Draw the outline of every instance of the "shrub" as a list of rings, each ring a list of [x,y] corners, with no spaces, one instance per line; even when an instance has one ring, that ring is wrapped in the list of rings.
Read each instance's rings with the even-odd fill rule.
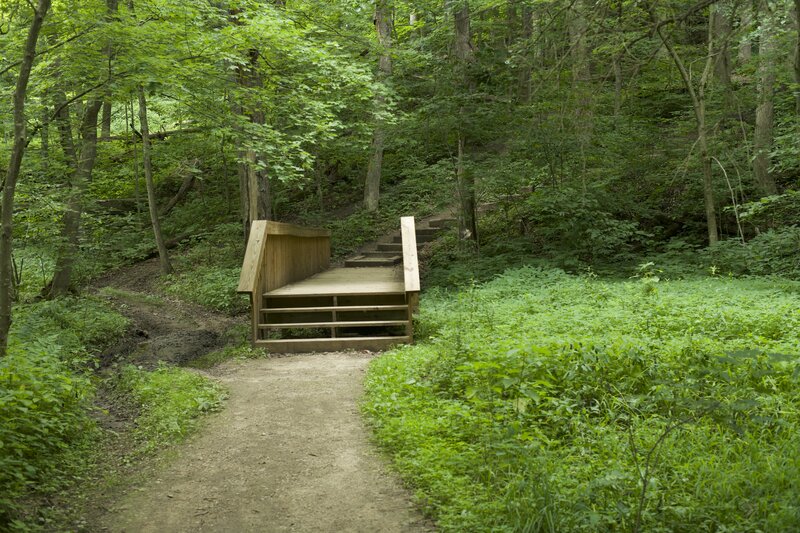
[[[800,279],[800,226],[795,225],[778,229],[770,230],[760,234],[744,245],[734,240],[723,241],[705,251],[705,256],[706,261],[723,273],[732,273],[738,275],[778,275],[794,279]]]

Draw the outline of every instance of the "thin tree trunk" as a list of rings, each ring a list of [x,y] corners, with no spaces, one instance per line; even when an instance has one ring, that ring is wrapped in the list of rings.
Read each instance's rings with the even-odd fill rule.
[[[752,50],[753,46],[749,36],[742,39],[739,45],[738,52],[738,58],[741,63],[748,63],[752,57]],[[745,5],[742,11],[742,14],[740,18],[740,27],[742,32],[749,32],[751,28],[750,27],[753,21],[752,5]]]
[[[766,30],[761,32],[761,39],[759,49],[759,76],[758,103],[756,111],[756,122],[754,134],[754,152],[753,169],[755,180],[762,193],[769,195],[777,194],[777,188],[773,177],[770,172],[771,152],[773,140],[774,104],[774,87],[776,78],[775,59],[775,38],[770,27],[770,18],[765,10],[762,28]]]
[[[465,163],[465,137],[459,132],[456,171],[458,193],[462,216],[460,232],[462,238],[474,240],[477,242],[477,227],[476,210],[475,183],[471,172],[467,171]]]
[[[533,32],[533,11],[531,7],[527,5],[522,5],[521,13],[522,38],[525,44],[522,64],[519,74],[519,102],[526,104],[530,103],[531,95],[531,81],[533,54],[530,48],[532,45],[531,40]]]
[[[2,203],[0,207],[0,357],[5,357],[7,350],[9,333],[12,321],[13,272],[12,259],[14,194],[27,142],[27,133],[25,107],[27,88],[35,56],[36,48],[43,21],[51,5],[51,0],[39,0],[35,9],[24,47],[23,55],[13,97],[14,113],[14,140],[2,192]]]
[[[795,84],[795,100],[796,114],[800,116],[800,0],[795,0],[794,5],[794,18],[796,30],[795,48],[794,52],[793,71],[793,76]]]
[[[55,266],[54,275],[46,296],[53,298],[67,294],[71,286],[73,267],[78,254],[80,225],[83,208],[83,197],[91,176],[97,153],[97,134],[98,116],[103,103],[98,98],[87,103],[81,126],[81,152],[77,155],[72,139],[69,122],[68,106],[64,108],[65,115],[59,119],[62,130],[62,142],[66,154],[73,159],[74,168],[70,185],[70,194],[62,221],[61,243]]]
[[[153,178],[152,167],[151,147],[149,133],[146,98],[143,86],[139,86],[138,90],[139,110],[139,115],[142,138],[143,154],[143,163],[147,192],[150,216],[156,244],[158,251],[161,270],[163,274],[171,274],[172,268],[160,225],[156,195]]]
[[[240,185],[244,187],[241,193],[245,233],[249,235],[249,228],[253,220],[272,218],[272,208],[271,187],[268,173],[265,169],[266,165],[257,151],[252,148],[244,146],[241,138],[238,143]],[[258,50],[253,49],[249,51],[249,65],[239,69],[237,81],[241,87],[248,89],[261,87],[263,83],[258,70],[258,60],[260,56]],[[241,113],[249,115],[251,123],[259,125],[264,125],[266,120],[264,113],[261,109],[240,109]]]
[[[111,91],[109,87],[106,93],[102,108],[101,131],[101,138],[105,141],[110,139],[111,133],[111,123],[113,107],[111,97]],[[110,40],[106,43],[105,52],[108,62],[108,76],[110,82],[112,75],[112,64],[114,53],[113,42]],[[119,0],[106,0],[107,12],[107,20],[111,21],[118,11]]]
[[[379,205],[380,191],[380,183],[382,175],[382,166],[385,138],[385,122],[381,116],[385,111],[386,104],[385,97],[379,90],[375,97],[376,121],[371,148],[371,155],[368,166],[364,192],[364,203],[367,211],[376,211]],[[390,52],[391,46],[391,11],[389,3],[385,0],[376,0],[375,9],[375,24],[377,37],[381,51],[379,62],[378,80],[383,86],[391,75],[392,67]]]
[[[731,73],[732,68],[731,61],[731,56],[728,44],[728,36],[731,32],[731,23],[727,15],[721,11],[718,5],[712,5],[710,23],[711,24],[715,42],[720,43],[716,52],[716,57],[714,67],[714,72],[715,78],[722,88],[724,95],[724,101],[726,106],[733,106],[733,99]]]
[[[613,64],[612,64],[614,76],[614,115],[615,121],[619,119],[621,114],[622,101],[623,81],[620,55],[615,55],[613,59]]]
[[[711,160],[708,151],[708,135],[706,121],[705,92],[714,62],[714,56],[713,29],[710,20],[709,24],[706,63],[696,90],[694,83],[683,61],[672,45],[671,41],[665,36],[663,28],[655,18],[655,14],[651,12],[651,16],[655,25],[657,34],[664,45],[680,73],[686,89],[689,93],[691,99],[697,127],[697,139],[703,176],[703,193],[709,245],[714,245],[719,241]]]
[[[153,229],[156,246],[158,252],[162,274],[171,274],[172,268],[160,225],[159,216],[152,169],[152,153],[150,140],[146,98],[143,86],[139,85],[138,90],[139,114],[142,142],[142,157],[151,223]]]
[[[41,147],[42,169],[46,176],[49,172],[50,167],[49,162],[50,155],[49,130],[50,123],[49,110],[45,105],[42,111],[42,126],[40,131]]]
[[[474,174],[466,171],[465,158],[466,137],[465,130],[466,108],[461,106],[459,113],[457,165],[456,169],[458,194],[461,207],[460,228],[462,238],[471,239],[477,243],[478,236],[477,229],[476,203]],[[470,95],[475,89],[475,83],[470,72],[471,65],[475,60],[475,53],[471,38],[469,3],[463,1],[454,10],[455,38],[455,53],[463,72],[463,84],[462,91]]]
[[[570,53],[572,60],[572,88],[576,98],[575,121],[575,130],[580,150],[581,160],[581,176],[584,181],[587,165],[587,153],[590,147],[593,130],[592,98],[590,82],[589,47],[587,43],[586,35],[588,30],[587,20],[582,12],[580,2],[576,2],[571,10],[570,21],[568,26],[570,39]]]
[[[111,123],[112,105],[111,101],[107,100],[103,102],[102,110],[101,129],[101,139],[104,141],[109,141],[111,134]]]

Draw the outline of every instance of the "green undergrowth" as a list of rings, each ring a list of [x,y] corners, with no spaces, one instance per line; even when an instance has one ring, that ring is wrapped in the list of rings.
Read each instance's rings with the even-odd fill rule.
[[[800,523],[800,283],[778,279],[707,277],[675,281],[661,281],[652,265],[643,265],[636,280],[616,281],[569,275],[559,270],[529,267],[512,270],[492,281],[457,293],[431,292],[424,296],[416,329],[422,342],[392,351],[371,363],[363,408],[380,443],[445,531],[797,531]]]
[[[256,359],[268,357],[266,353],[263,349],[253,348],[249,344],[245,345],[232,345],[203,355],[190,361],[187,366],[199,369],[210,369],[226,361],[237,359]]]
[[[241,260],[244,254],[244,245],[240,225],[235,223],[219,225],[209,232],[190,243],[182,254],[174,255],[173,262],[176,273],[166,277],[163,283],[164,290],[169,294],[204,306],[212,309],[234,315],[243,312],[249,308],[249,303],[246,297],[236,292],[241,269]]]
[[[89,465],[91,455],[89,451],[100,434],[90,414],[95,390],[92,375],[95,365],[94,351],[125,331],[128,321],[99,301],[92,299],[67,298],[16,307],[8,355],[0,360],[0,478],[0,528],[24,528],[26,524],[18,519],[23,499],[32,494],[47,494],[60,490]]]
[[[202,415],[220,409],[226,395],[224,388],[205,377],[192,371],[163,365],[151,372],[130,365],[123,368],[117,377],[114,387],[116,393],[127,397],[131,403],[137,407],[139,411],[133,432],[137,454],[148,453],[165,446],[181,442],[198,427]]]
[[[45,503],[50,496],[74,488],[81,479],[96,478],[102,461],[104,433],[99,426],[95,398],[100,381],[98,354],[128,330],[129,321],[100,300],[91,298],[67,298],[16,306],[8,355],[0,360],[0,530],[52,530],[58,513]],[[201,414],[219,408],[225,392],[206,378],[187,370],[161,367],[152,373],[128,366],[111,379],[127,410],[138,413],[133,434],[137,455],[180,441],[196,427]]]

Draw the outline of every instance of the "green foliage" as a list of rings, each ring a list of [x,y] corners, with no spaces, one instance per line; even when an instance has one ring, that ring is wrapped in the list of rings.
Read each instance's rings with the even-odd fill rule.
[[[241,267],[240,262],[243,255],[243,239],[239,224],[219,224],[211,231],[194,239],[184,254],[177,256],[175,261],[177,273],[166,277],[163,283],[164,289],[168,293],[213,309],[234,315],[245,311],[250,304],[245,296],[236,293]]]
[[[219,409],[226,395],[221,386],[194,372],[162,365],[151,373],[132,366],[123,368],[116,381],[115,388],[118,393],[128,396],[139,409],[134,436],[139,442],[139,453],[147,453],[167,445],[180,442],[198,426],[200,415]]]
[[[236,292],[240,273],[240,267],[226,268],[207,266],[201,266],[189,272],[168,276],[165,280],[165,289],[168,293],[213,309],[234,315],[243,312],[248,308],[249,302],[245,297]]]
[[[732,273],[736,275],[777,275],[800,280],[800,226],[794,225],[763,232],[744,245],[735,240],[723,241],[705,251],[706,261],[723,273]]]
[[[226,361],[233,359],[254,359],[265,358],[267,355],[263,349],[254,348],[249,345],[229,346],[222,349],[205,354],[189,362],[189,366],[199,369],[207,369],[212,368]]]
[[[101,301],[93,298],[79,298],[71,297],[35,303],[15,308],[15,321],[12,327],[12,342],[26,345],[37,340],[43,333],[57,335],[60,357],[71,360],[78,359],[86,355],[87,346],[96,351],[101,349],[125,331],[129,322],[125,317],[113,311]]]
[[[533,194],[527,199],[524,213],[522,217],[532,239],[540,243],[544,249],[561,256],[587,261],[607,259],[630,251],[634,245],[639,244],[647,234],[639,230],[636,222],[619,218],[614,215],[613,200],[600,190],[582,191],[571,189],[545,190]]]
[[[59,360],[60,347],[56,336],[44,336],[37,342],[11,348],[7,356],[0,360],[0,472],[0,528],[10,519],[19,504],[18,499],[32,490],[45,492],[59,489],[66,477],[86,460],[80,457],[97,433],[94,423],[87,414],[94,389],[87,378],[74,372],[67,364]]]
[[[800,527],[798,394],[800,317],[797,282],[760,282],[724,278],[671,281],[662,280],[658,265],[644,263],[635,281],[606,282],[594,276],[570,276],[556,270],[527,267],[512,271],[484,285],[455,294],[437,293],[425,295],[417,325],[427,339],[417,345],[401,348],[374,361],[367,378],[365,408],[379,440],[445,531],[702,531],[707,530],[792,531]]]
[[[19,512],[20,498],[31,492],[47,493],[58,489],[68,483],[70,476],[81,469],[89,459],[88,450],[99,434],[90,414],[94,388],[86,370],[91,366],[90,350],[119,335],[127,326],[127,320],[96,300],[71,298],[17,307],[8,356],[0,360],[0,486],[0,530]]]

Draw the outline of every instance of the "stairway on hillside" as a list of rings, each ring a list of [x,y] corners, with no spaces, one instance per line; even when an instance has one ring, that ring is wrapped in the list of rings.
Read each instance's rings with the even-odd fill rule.
[[[344,267],[388,267],[397,265],[402,262],[402,237],[398,231],[389,236],[365,247],[344,262]],[[416,227],[416,240],[418,248],[433,240],[444,231],[455,224],[456,220],[447,216],[435,216],[421,221]]]

